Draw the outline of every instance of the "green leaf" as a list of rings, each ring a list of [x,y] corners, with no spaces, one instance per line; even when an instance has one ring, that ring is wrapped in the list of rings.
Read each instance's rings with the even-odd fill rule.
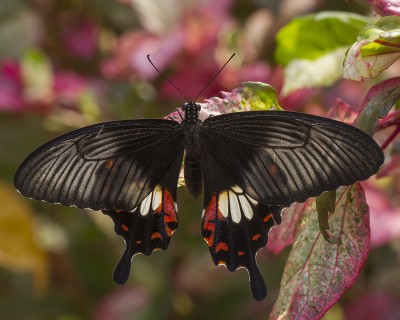
[[[360,29],[364,27],[367,22],[365,17],[355,14],[340,12],[323,12],[321,13],[304,16],[294,20],[281,29],[276,37],[277,43],[277,48],[275,52],[275,57],[277,62],[285,66],[285,81],[282,91],[282,95],[287,95],[296,89],[330,86],[343,76],[343,62],[347,49],[355,40]]]
[[[329,214],[334,214],[335,210],[336,190],[332,191],[328,191],[323,193],[316,198],[316,209],[318,213],[318,220],[321,233],[325,239],[329,242],[333,243],[337,243],[339,239],[329,233]]]
[[[372,87],[367,94],[362,106],[362,110],[355,121],[354,126],[362,130],[372,137],[374,133],[379,120],[385,118],[393,106],[400,98],[400,77],[395,77],[381,82]]]
[[[259,82],[246,82],[242,83],[240,88],[236,89],[241,95],[241,104],[249,106],[251,111],[266,110],[282,110],[276,98],[276,93],[275,89],[271,86],[267,84]]]
[[[32,101],[43,101],[47,102],[51,98],[53,81],[53,73],[51,64],[49,60],[46,55],[42,52],[38,50],[29,50],[24,56],[22,60],[21,69],[22,78],[24,83],[24,95],[27,100]]]
[[[275,58],[278,63],[285,66],[292,60],[297,59],[315,60],[339,48],[348,47],[357,39],[358,32],[367,25],[367,19],[360,15],[343,12],[322,12],[316,14],[308,15],[295,19],[282,28],[276,36],[277,46],[275,53]]]

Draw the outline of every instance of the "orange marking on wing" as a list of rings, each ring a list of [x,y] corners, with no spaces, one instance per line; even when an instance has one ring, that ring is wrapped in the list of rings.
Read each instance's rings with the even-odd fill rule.
[[[176,229],[172,229],[167,226],[165,227],[165,231],[168,237],[171,237],[175,230]]]
[[[113,212],[118,213],[122,213],[122,210],[116,210]]]
[[[210,248],[213,244],[214,240],[215,222],[216,201],[216,197],[217,196],[213,195],[210,202],[207,207],[205,211],[204,222],[204,226],[203,224],[204,229],[210,231],[210,236],[205,238],[205,240]]]
[[[243,251],[239,251],[237,254],[240,256],[244,256],[245,254],[245,252]]]
[[[217,264],[220,265],[226,265],[226,262],[223,260],[219,260]]]
[[[108,162],[107,160],[104,166],[104,167],[108,169],[112,169],[113,165],[114,165],[114,161],[110,160],[108,160]]]
[[[256,234],[252,237],[252,241],[255,241],[261,238],[261,234]]]
[[[175,229],[171,229],[168,225],[170,223],[177,223],[177,218],[174,201],[170,193],[166,187],[164,190],[163,188],[163,199],[164,213],[164,217],[163,215],[164,221],[165,231],[168,237],[171,237]],[[160,210],[161,212],[161,207]]]
[[[158,239],[156,238],[162,239],[162,235],[158,232],[154,232],[151,236],[152,241],[154,239]]]
[[[273,164],[269,166],[268,167],[267,169],[271,176],[273,176],[277,174],[279,170],[279,168],[275,165]]]
[[[121,224],[121,228],[125,231],[127,232],[129,230],[128,226],[127,226],[123,224],[122,226]]]
[[[216,247],[215,250],[217,252],[218,252],[222,250],[226,251],[227,253],[228,249],[228,245],[224,242],[219,243]]]
[[[143,241],[138,240],[134,243],[139,244],[143,243],[141,242]]]
[[[263,220],[265,223],[269,221],[272,217],[272,213],[271,213],[267,215]]]

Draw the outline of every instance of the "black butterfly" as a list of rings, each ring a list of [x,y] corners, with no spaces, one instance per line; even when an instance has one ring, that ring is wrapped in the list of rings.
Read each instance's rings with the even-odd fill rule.
[[[192,196],[199,197],[204,186],[204,208],[201,220],[201,233],[207,243],[214,263],[225,265],[231,272],[243,266],[249,271],[252,295],[257,301],[266,298],[267,290],[255,259],[257,251],[266,245],[270,229],[281,222],[281,210],[295,202],[302,202],[325,191],[366,179],[378,170],[384,159],[382,151],[372,138],[356,128],[334,120],[294,112],[272,111],[239,112],[210,117],[203,121],[199,119],[200,103],[190,102],[183,105],[184,118],[181,123],[173,120],[151,119],[115,121],[97,124],[79,129],[63,135],[45,144],[31,154],[20,166],[14,180],[15,187],[24,195],[34,199],[95,210],[101,210],[113,219],[116,232],[126,240],[126,249],[114,272],[113,279],[121,285],[129,278],[132,257],[139,252],[149,256],[153,251],[167,248],[171,237],[178,224],[176,199],[178,178],[183,158],[186,187]]]

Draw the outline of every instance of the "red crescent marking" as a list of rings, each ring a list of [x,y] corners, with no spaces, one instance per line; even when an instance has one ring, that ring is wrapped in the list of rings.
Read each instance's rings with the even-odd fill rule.
[[[218,252],[222,250],[228,252],[228,245],[224,242],[219,243],[216,247],[215,250],[217,252]]]

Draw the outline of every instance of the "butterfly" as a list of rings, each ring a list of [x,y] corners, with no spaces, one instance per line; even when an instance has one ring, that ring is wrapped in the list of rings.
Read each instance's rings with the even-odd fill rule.
[[[204,191],[204,207],[201,217],[201,233],[208,246],[214,265],[225,265],[230,272],[242,267],[248,269],[252,294],[255,300],[264,300],[268,291],[256,262],[256,252],[267,244],[269,229],[281,223],[281,210],[295,202],[302,202],[312,196],[366,179],[378,171],[384,159],[382,151],[372,138],[357,128],[331,119],[300,113],[281,111],[254,111],[231,113],[208,117],[203,121],[199,119],[201,104],[187,101],[181,108],[184,115],[181,122],[170,119],[148,119],[113,121],[92,125],[64,134],[38,148],[20,165],[14,180],[15,187],[22,195],[39,200],[93,210],[100,210],[113,219],[116,233],[124,238],[127,246],[113,273],[113,279],[120,285],[129,279],[132,257],[139,253],[150,255],[154,250],[167,249],[172,235],[178,226],[177,187],[180,170],[183,162],[185,183],[190,194],[196,198]]]

